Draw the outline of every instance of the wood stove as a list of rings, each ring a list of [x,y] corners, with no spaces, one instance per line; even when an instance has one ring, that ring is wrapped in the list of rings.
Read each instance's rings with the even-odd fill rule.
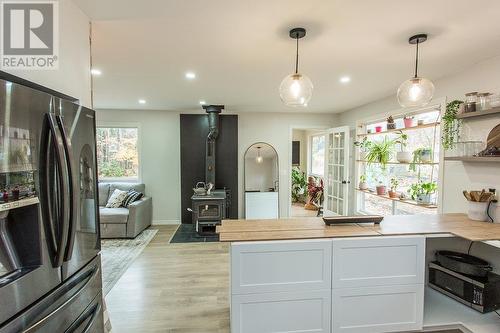
[[[194,195],[191,197],[192,203],[192,220],[196,227],[196,231],[201,235],[210,235],[215,233],[215,229],[217,225],[220,225],[221,221],[229,216],[230,198],[230,191],[223,189],[221,190],[213,190],[211,194],[203,195]]]

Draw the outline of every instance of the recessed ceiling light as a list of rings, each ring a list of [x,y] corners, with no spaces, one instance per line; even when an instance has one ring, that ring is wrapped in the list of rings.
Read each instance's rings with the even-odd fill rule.
[[[91,70],[91,74],[97,76],[101,75],[102,73],[102,71],[98,69],[94,68],[92,69]]]
[[[351,80],[352,79],[348,76],[344,76],[340,78],[340,82],[343,83],[349,83]]]
[[[138,102],[140,104],[146,104],[146,100],[142,99],[139,99]]]
[[[186,78],[191,80],[196,78],[196,74],[193,72],[186,72],[185,75]]]
[[[201,105],[205,105],[206,103],[206,101],[202,100],[200,100],[199,103]]]

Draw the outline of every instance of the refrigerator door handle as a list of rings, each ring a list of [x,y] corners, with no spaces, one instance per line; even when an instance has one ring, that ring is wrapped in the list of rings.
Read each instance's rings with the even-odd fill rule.
[[[85,313],[64,332],[65,333],[74,333],[77,329],[81,327],[81,326],[86,320],[90,318],[90,319],[85,327],[81,332],[82,333],[89,333],[92,326],[97,318],[97,316],[101,311],[101,305],[98,303],[95,305]]]
[[[57,121],[62,137],[65,156],[65,162],[68,178],[68,189],[69,193],[68,200],[64,206],[65,216],[68,218],[63,223],[69,226],[69,228],[66,245],[64,260],[67,261],[71,260],[72,256],[76,230],[76,218],[77,206],[76,199],[74,195],[73,172],[72,160],[71,159],[73,155],[72,152],[71,142],[65,130],[62,116],[57,116]]]
[[[28,328],[23,331],[27,333],[30,332],[36,332],[38,328],[48,321],[50,321],[55,314],[63,309],[76,298],[77,298],[82,290],[86,289],[96,275],[99,271],[99,266],[95,265],[93,268],[84,274],[77,280],[72,284],[72,287],[78,286],[76,285],[83,283],[74,294],[60,305],[53,311],[46,316],[36,322]],[[59,297],[65,296],[63,292]],[[51,303],[55,303],[58,299],[56,299]]]
[[[69,213],[66,206],[69,195],[68,173],[64,162],[65,156],[64,143],[54,114],[49,113],[46,118],[48,123],[49,131],[45,161],[46,165],[44,169],[45,174],[42,178],[45,183],[43,187],[46,192],[44,196],[47,202],[47,214],[46,218],[50,220],[45,223],[50,225],[48,228],[53,240],[52,248],[55,253],[55,258],[53,258],[53,267],[61,267],[63,263],[66,246],[68,238],[69,228]],[[59,227],[58,240],[56,238],[52,222],[54,218],[51,208],[52,202],[51,203],[52,194],[49,187],[50,178],[49,161],[49,154],[51,143],[55,145],[55,152],[58,172],[57,176],[60,186],[58,197],[58,201],[60,204],[59,210],[56,214],[56,221]]]

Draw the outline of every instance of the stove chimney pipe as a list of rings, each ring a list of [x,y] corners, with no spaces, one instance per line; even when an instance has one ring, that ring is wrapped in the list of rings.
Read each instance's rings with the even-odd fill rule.
[[[219,132],[219,115],[222,111],[224,109],[224,105],[207,105],[202,107],[208,113],[209,132],[207,137],[206,146],[206,170],[205,181],[206,185],[211,184],[215,187],[215,173],[216,151],[216,140],[218,136]]]

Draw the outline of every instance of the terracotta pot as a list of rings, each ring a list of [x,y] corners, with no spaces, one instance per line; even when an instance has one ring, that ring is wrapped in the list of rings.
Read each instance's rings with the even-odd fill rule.
[[[414,119],[412,118],[405,118],[404,121],[405,128],[413,127],[414,125]]]
[[[397,192],[395,191],[389,190],[388,193],[389,197],[392,198],[399,198],[399,196]]]
[[[380,186],[376,186],[376,191],[377,195],[386,195],[387,193],[387,189],[385,185],[378,185]]]

